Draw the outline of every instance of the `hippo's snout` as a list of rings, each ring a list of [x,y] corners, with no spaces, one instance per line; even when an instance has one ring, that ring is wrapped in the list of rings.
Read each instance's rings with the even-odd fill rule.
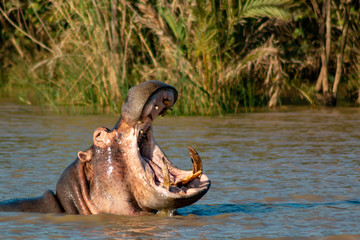
[[[122,108],[121,115],[128,123],[132,125],[139,121],[141,119],[145,117],[141,115],[151,114],[152,107],[162,108],[164,112],[169,109],[176,102],[178,95],[177,90],[173,87],[164,83],[157,81],[152,80],[140,84],[131,88],[128,93],[125,103]],[[165,109],[161,106],[165,104]],[[157,97],[153,96],[157,95]]]

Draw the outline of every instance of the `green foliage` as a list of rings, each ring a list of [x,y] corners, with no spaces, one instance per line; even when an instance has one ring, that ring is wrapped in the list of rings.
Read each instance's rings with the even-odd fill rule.
[[[156,36],[154,44],[167,51],[161,52],[161,62],[167,66],[156,73],[166,75],[175,86],[181,86],[181,106],[179,110],[180,114],[190,114],[194,113],[207,114],[221,114],[229,112],[236,112],[254,108],[255,99],[248,101],[247,97],[258,98],[252,93],[254,89],[247,88],[250,84],[240,84],[242,80],[251,79],[246,71],[246,66],[254,64],[265,55],[269,56],[272,52],[263,47],[266,38],[259,41],[245,38],[243,33],[251,26],[255,28],[262,24],[270,23],[274,19],[289,19],[290,14],[285,8],[290,1],[247,1],[235,3],[231,1],[204,1],[168,3],[160,1],[153,5],[149,5],[146,1],[142,2],[139,8],[141,13],[137,19],[141,24],[144,30],[149,30]],[[166,24],[159,22],[151,21],[155,19],[163,19]],[[258,21],[260,14],[263,18],[262,22]],[[178,80],[182,81],[180,85]]]
[[[105,1],[95,0],[78,1],[46,0],[19,1],[10,0],[0,3],[0,39],[3,44],[0,47],[0,62],[3,67],[0,78],[0,87],[3,95],[18,96],[20,101],[30,104],[40,104],[49,105],[56,110],[60,105],[71,106],[85,106],[91,112],[99,113],[106,112],[119,113],[129,87],[149,79],[157,79],[171,84],[177,88],[180,94],[179,101],[174,109],[174,114],[189,115],[195,114],[210,115],[251,111],[257,107],[267,105],[277,105],[279,100],[290,89],[294,90],[311,102],[310,95],[303,89],[311,89],[308,85],[314,83],[319,68],[318,41],[318,31],[313,10],[303,1],[277,0],[241,0],[237,1],[191,0],[169,1],[151,0],[140,0],[133,2],[114,0]],[[359,12],[355,7],[351,14],[358,17]],[[353,36],[350,41],[355,43],[358,36]]]

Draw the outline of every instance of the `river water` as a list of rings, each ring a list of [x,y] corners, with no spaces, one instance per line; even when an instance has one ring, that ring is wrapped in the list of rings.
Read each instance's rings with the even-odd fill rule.
[[[198,151],[203,160],[204,170],[213,182],[208,193],[194,205],[180,209],[176,217],[158,216],[134,217],[107,215],[86,216],[59,214],[0,213],[0,239],[58,239],[62,238],[81,239],[274,239],[360,239],[360,108],[323,108],[317,109],[298,107],[274,112],[233,115],[224,117],[167,117],[154,121],[154,132],[156,140],[174,164],[183,169],[192,169],[186,146],[191,145]],[[55,189],[56,182],[62,172],[76,157],[78,151],[87,149],[91,145],[93,131],[100,126],[112,128],[117,120],[117,116],[63,116],[45,114],[36,107],[22,106],[7,102],[0,102],[0,201],[12,198],[40,196],[47,189]]]

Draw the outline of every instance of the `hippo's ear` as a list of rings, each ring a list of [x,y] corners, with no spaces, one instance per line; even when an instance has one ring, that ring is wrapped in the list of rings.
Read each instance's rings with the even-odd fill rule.
[[[100,127],[96,129],[93,135],[93,142],[96,147],[100,147],[102,148],[106,147],[106,143],[108,142],[107,134],[110,130],[106,128],[102,127]]]
[[[91,152],[92,151],[88,150],[84,152],[83,151],[79,151],[77,155],[81,162],[87,162],[91,160]]]

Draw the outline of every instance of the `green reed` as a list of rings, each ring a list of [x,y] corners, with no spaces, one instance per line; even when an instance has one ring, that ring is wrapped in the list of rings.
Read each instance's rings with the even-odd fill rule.
[[[7,79],[2,89],[7,95],[18,96],[20,100],[30,104],[50,105],[55,111],[61,106],[67,106],[73,109],[77,106],[85,107],[89,113],[119,113],[129,88],[146,80],[155,79],[171,84],[179,90],[179,99],[172,114],[183,115],[218,115],[243,111],[251,111],[254,107],[266,104],[262,100],[266,94],[255,95],[256,71],[249,75],[249,66],[255,66],[264,58],[273,56],[274,50],[264,42],[252,42],[241,34],[252,24],[254,28],[260,23],[250,19],[269,18],[289,19],[289,14],[286,9],[289,0],[257,0],[233,2],[229,0],[220,2],[214,1],[157,1],[150,3],[144,0],[136,3],[118,0],[105,1],[95,0],[82,1],[38,0],[26,7],[34,12],[31,15],[34,26],[43,35],[41,45],[35,32],[29,31],[24,38],[33,40],[31,45],[20,42],[17,49],[20,54],[11,58],[16,62],[7,73]],[[13,23],[20,29],[26,30],[22,22],[31,20],[21,19]],[[16,0],[7,2],[6,8],[16,7]],[[26,15],[26,8],[19,6],[18,11]]]

